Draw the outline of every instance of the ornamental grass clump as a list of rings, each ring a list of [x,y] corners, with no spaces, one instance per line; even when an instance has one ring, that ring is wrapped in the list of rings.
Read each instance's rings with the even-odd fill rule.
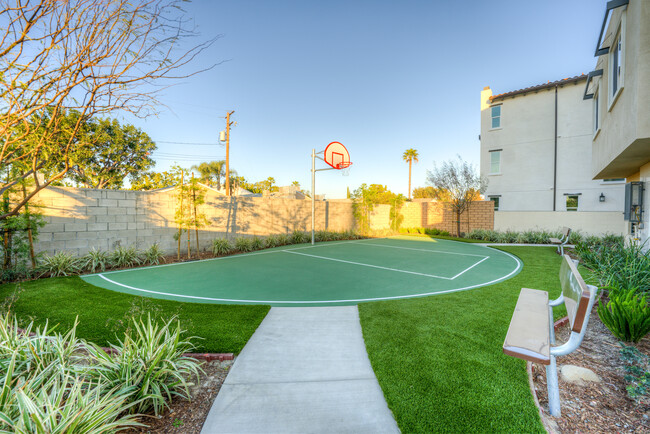
[[[612,287],[609,292],[609,300],[605,305],[600,299],[597,311],[601,320],[612,333],[616,337],[625,342],[638,342],[650,332],[650,308],[644,294],[641,294],[637,288],[623,289]]]
[[[147,249],[143,253],[143,263],[150,265],[157,265],[165,262],[165,257],[164,253],[160,247],[158,243],[154,243]]]
[[[15,318],[7,313],[0,317],[0,432],[37,433],[77,432],[90,433],[114,432],[125,428],[141,426],[132,415],[124,415],[131,405],[126,402],[134,392],[126,388],[108,389],[105,384],[89,379],[85,373],[87,368],[87,358],[84,354],[85,343],[76,338],[76,324],[65,334],[55,334],[46,324],[42,329],[33,327],[33,322],[21,331]]]
[[[158,416],[167,406],[173,397],[190,398],[190,386],[194,385],[190,379],[198,376],[201,371],[198,360],[182,355],[195,349],[192,338],[185,339],[179,321],[174,317],[160,325],[148,315],[146,320],[140,319],[133,319],[122,340],[110,348],[117,354],[108,354],[101,348],[93,344],[88,344],[87,351],[91,361],[91,366],[88,370],[89,376],[110,388],[117,388],[134,391],[133,395],[129,396],[128,402],[133,405],[127,410],[131,413],[145,413],[152,412]]]
[[[212,250],[215,255],[227,255],[233,251],[233,247],[230,241],[226,238],[217,238],[213,241]]]
[[[276,247],[280,245],[279,242],[278,236],[274,234],[271,234],[264,239],[264,244],[265,248],[271,248]]]
[[[234,244],[235,250],[236,250],[243,253],[250,252],[253,250],[252,241],[252,239],[245,237],[237,237]]]
[[[133,246],[129,247],[125,247],[119,246],[113,251],[111,255],[111,259],[115,267],[129,267],[135,265],[139,265],[141,262],[141,253]]]
[[[47,274],[52,277],[67,276],[78,274],[81,270],[81,262],[72,253],[60,251],[51,256],[46,254],[41,259],[39,268],[40,268],[42,275]]]
[[[301,244],[310,241],[310,234],[308,237],[308,234],[302,231],[294,230],[291,236],[291,244]]]
[[[621,237],[594,242],[590,239],[580,243],[576,246],[576,251],[584,264],[598,280],[602,286],[610,286],[618,288],[638,288],[642,292],[648,292],[650,285],[650,251],[644,251],[644,245],[635,244],[625,245]]]
[[[278,246],[282,246],[290,244],[290,239],[288,235],[286,234],[280,234],[278,235],[277,236],[277,240]]]
[[[259,237],[255,236],[251,239],[251,244],[252,250],[260,250],[264,248],[265,244],[263,239]]]
[[[81,258],[81,269],[89,271],[93,273],[98,271],[102,272],[111,267],[112,265],[111,257],[109,253],[100,249],[93,247],[85,256]]]

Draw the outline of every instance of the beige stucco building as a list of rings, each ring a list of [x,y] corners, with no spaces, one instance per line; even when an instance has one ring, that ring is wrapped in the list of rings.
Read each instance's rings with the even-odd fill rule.
[[[557,229],[567,225],[586,233],[620,233],[621,229],[625,178],[593,179],[590,165],[593,134],[591,102],[582,99],[587,76],[582,75],[496,95],[487,86],[481,93],[481,173],[488,181],[486,196],[495,202],[495,226],[497,230]]]
[[[647,188],[650,181],[650,0],[615,0],[607,3],[602,29],[598,39],[595,54],[597,58],[596,69],[589,73],[583,98],[591,102],[594,122],[594,137],[592,143],[591,174],[595,178],[627,177],[624,232],[631,237],[645,241],[650,236],[649,219],[647,207],[650,202],[650,193]]]

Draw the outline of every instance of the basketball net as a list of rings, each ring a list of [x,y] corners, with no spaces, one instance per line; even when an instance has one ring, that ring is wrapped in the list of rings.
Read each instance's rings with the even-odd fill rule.
[[[352,164],[351,162],[343,163],[344,162],[337,164],[337,169],[340,170],[341,174],[344,176],[349,176],[350,172],[350,167]]]

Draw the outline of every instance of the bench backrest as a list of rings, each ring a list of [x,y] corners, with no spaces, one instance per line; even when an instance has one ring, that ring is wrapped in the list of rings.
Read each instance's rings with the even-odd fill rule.
[[[572,230],[568,227],[563,227],[561,230],[563,240],[567,241],[571,231]]]
[[[572,330],[577,333],[581,332],[589,304],[590,294],[589,288],[585,283],[572,259],[567,255],[564,256],[560,272],[560,279],[564,301]]]

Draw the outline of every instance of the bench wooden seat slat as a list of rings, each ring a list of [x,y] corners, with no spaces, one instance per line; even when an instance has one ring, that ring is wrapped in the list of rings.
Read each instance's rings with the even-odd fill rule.
[[[560,239],[556,238],[550,238],[550,242],[554,244],[558,244],[562,242]]]
[[[513,315],[503,347],[504,353],[514,357],[546,365],[550,364],[550,347],[548,301],[548,293],[544,291],[522,288]]]

